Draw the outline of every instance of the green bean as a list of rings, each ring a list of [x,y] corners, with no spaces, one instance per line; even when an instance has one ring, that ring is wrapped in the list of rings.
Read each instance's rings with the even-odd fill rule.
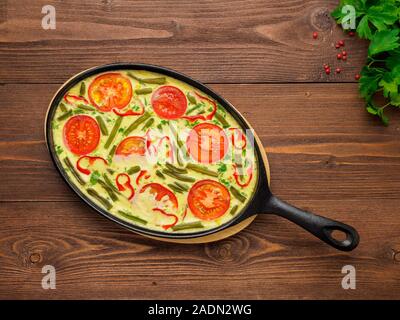
[[[85,181],[83,180],[79,174],[75,169],[70,160],[67,156],[64,160],[63,160],[66,165],[72,174],[81,185],[85,185]]]
[[[103,119],[99,114],[97,117],[96,115],[96,118],[98,122],[100,129],[103,135],[107,136],[108,134],[108,130],[106,125]]]
[[[151,119],[148,119],[146,123],[144,125],[142,129],[143,130],[145,130],[149,128],[154,122],[154,118],[149,118]]]
[[[180,166],[184,166],[182,165],[184,164],[180,156],[180,148],[182,148],[183,144],[180,140],[177,133],[174,128],[174,126],[170,126],[170,129],[172,133],[176,140],[176,142],[179,148],[176,149],[176,157],[177,161]]]
[[[143,95],[148,94],[152,92],[152,88],[147,87],[146,88],[136,89],[135,92],[137,95]]]
[[[197,103],[195,96],[193,95],[189,92],[188,94],[187,92],[187,97],[190,103],[195,104]]]
[[[170,170],[178,174],[184,174],[188,173],[188,170],[183,168],[179,168],[169,163],[166,163],[165,166]]]
[[[179,150],[177,150],[176,155],[176,157],[177,161],[180,166],[182,166],[185,164],[181,161],[183,160],[181,159]]]
[[[166,78],[164,77],[157,77],[155,78],[151,78],[143,79],[142,77],[141,81],[145,83],[152,84],[165,84],[166,80]]]
[[[178,148],[176,148],[176,156],[177,162],[179,166],[183,166],[184,165],[183,158],[182,160],[180,152],[183,147],[183,144],[181,140],[180,140],[178,135],[172,125],[170,128],[172,132],[172,133],[175,137]]]
[[[182,193],[186,191],[177,185],[178,184],[172,183],[174,184],[169,184],[169,187],[170,185],[173,189],[176,188],[178,189],[178,192]]]
[[[132,175],[140,171],[141,167],[137,165],[138,166],[134,166],[127,170],[127,174],[129,175]]]
[[[60,105],[59,105],[62,112],[67,112],[67,109],[64,103],[60,103]]]
[[[189,114],[196,110],[202,106],[201,104],[196,104],[195,106],[188,110],[186,114]]]
[[[141,218],[131,215],[128,213],[124,211],[120,210],[118,210],[118,212],[119,214],[127,219],[146,225],[147,223],[147,221]]]
[[[177,161],[180,166],[183,166],[184,164],[184,157],[186,153],[184,149],[183,148],[184,144],[183,143],[179,138],[177,135],[176,138],[177,144],[179,148],[176,151],[176,155]],[[181,150],[183,154],[182,156],[181,154]],[[183,155],[183,159],[182,158]]]
[[[211,176],[216,177],[218,177],[218,172],[213,171],[201,166],[195,164],[189,163],[186,166],[186,168],[194,171],[200,173]]]
[[[163,173],[161,171],[157,170],[156,171],[156,175],[161,178],[164,179],[165,179],[165,177]]]
[[[72,115],[72,110],[68,110],[70,111],[66,112],[58,117],[57,119],[58,121],[62,121],[66,119]]]
[[[177,185],[171,184],[167,184],[168,187],[174,191],[178,193],[182,193],[183,191],[183,190],[176,186]]]
[[[185,184],[177,182],[174,182],[175,185],[180,188],[184,191],[188,191],[189,189],[189,187]]]
[[[175,173],[167,169],[163,169],[162,172],[163,173],[175,179],[185,182],[194,182],[195,180],[194,178],[186,176],[183,176]]]
[[[146,78],[141,78],[136,76],[131,73],[127,73],[130,77],[138,81],[143,83],[156,84],[160,84],[160,85],[165,83],[166,82],[166,78],[164,77]]]
[[[230,214],[233,215],[237,212],[238,206],[239,205],[235,205],[235,207],[234,205],[230,211]]]
[[[115,172],[113,169],[109,168],[106,169],[112,176]]]
[[[108,210],[112,208],[112,204],[106,199],[103,197],[99,195],[97,191],[91,188],[88,188],[87,190],[88,194],[95,198],[96,199]]]
[[[114,125],[110,135],[109,136],[104,146],[105,149],[107,149],[110,145],[114,139],[122,122],[123,118],[124,117],[119,117],[116,121]]]
[[[80,96],[84,96],[86,91],[86,87],[85,82],[82,82],[80,88]]]
[[[184,146],[183,145],[182,141],[180,141],[179,136],[174,127],[175,126],[170,126],[170,130],[171,130],[173,135],[175,136],[177,144],[180,147]]]
[[[124,135],[126,136],[134,130],[142,123],[147,120],[150,116],[149,112],[144,114],[138,118],[125,130]]]
[[[181,148],[182,148],[184,144],[183,143],[179,138],[177,134],[176,137],[177,145]]]
[[[179,224],[172,227],[173,232],[174,231],[177,231],[189,229],[202,228],[204,227],[202,223],[199,221],[195,221],[197,222],[183,223]]]
[[[117,201],[118,199],[118,198],[114,192],[103,180],[99,179],[96,181],[105,189],[109,196],[113,201]]]
[[[90,111],[95,111],[96,109],[90,106],[82,104],[78,104],[80,105],[77,105],[77,107],[83,110]]]
[[[241,194],[237,189],[232,186],[230,188],[230,192],[231,192],[233,196],[241,202],[244,203],[246,201],[246,197]]]
[[[118,192],[119,192],[117,188],[113,183],[106,173],[103,173],[103,177],[105,182],[113,191]]]
[[[222,124],[223,128],[228,128],[230,126],[226,119],[220,114],[217,111],[215,114],[216,119]]]
[[[114,156],[117,146],[118,145],[115,145],[110,149],[108,157],[109,156],[111,158]]]

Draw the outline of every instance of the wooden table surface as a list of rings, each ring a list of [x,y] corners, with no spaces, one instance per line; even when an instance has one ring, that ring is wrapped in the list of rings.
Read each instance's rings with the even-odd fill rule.
[[[0,0],[0,297],[4,299],[106,298],[151,299],[327,299],[400,298],[400,112],[391,112],[392,123],[387,129],[365,112],[354,77],[365,62],[367,43],[344,35],[328,14],[338,1],[265,0],[131,1],[125,0],[15,1]],[[54,168],[45,145],[43,124],[48,103],[59,86],[75,73],[92,66],[119,61],[158,64],[181,71],[209,85],[236,106],[253,125],[268,153],[272,174],[271,188],[278,196],[300,207],[353,225],[361,235],[360,247],[349,253],[336,251],[289,222],[275,216],[259,216],[248,228],[232,237],[215,243],[195,245],[175,245],[147,239],[129,232],[98,215],[81,202],[68,188]],[[349,57],[340,74],[324,75],[322,64],[338,65],[334,41],[345,38]],[[50,3],[56,7],[56,30],[45,30],[41,28],[42,6]],[[41,286],[43,265],[53,265],[57,271],[56,290],[43,290]],[[353,265],[356,269],[356,290],[342,290],[343,265]],[[317,41],[311,37],[314,30],[320,32]]]

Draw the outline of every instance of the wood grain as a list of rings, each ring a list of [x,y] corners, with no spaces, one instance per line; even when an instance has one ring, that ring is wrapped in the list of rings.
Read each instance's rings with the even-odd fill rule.
[[[365,112],[353,77],[364,63],[367,43],[355,38],[347,38],[328,16],[337,1],[273,0],[269,1],[255,0],[178,1],[174,0],[52,1],[57,11],[57,30],[42,30],[41,23],[43,1],[0,1],[0,181],[0,299],[217,299],[398,299],[400,290],[400,112],[390,112],[392,124],[387,129]],[[261,215],[246,229],[232,237],[215,243],[195,245],[178,245],[159,242],[131,233],[100,216],[79,201],[58,175],[50,159],[44,142],[43,123],[48,104],[57,88],[72,75],[88,67],[118,61],[145,62],[171,67],[209,84],[240,110],[254,127],[268,152],[274,193],[297,206],[354,225],[362,239],[357,249],[349,253],[338,252],[289,222],[272,215]],[[46,291],[41,288],[42,265],[54,265],[57,271],[57,290]],[[355,266],[357,273],[357,290],[342,290],[342,267],[349,264]],[[345,37],[349,60],[345,63],[336,61],[333,43]],[[324,76],[322,63],[344,67],[341,74]],[[318,40],[311,39],[314,30],[319,32]]]
[[[400,245],[397,212],[400,202],[396,200],[386,206],[385,221],[377,217],[382,214],[381,205],[373,201],[299,201],[299,205],[315,207],[328,207],[337,212],[348,212],[346,221],[362,230],[360,247],[354,253],[341,253],[325,245],[292,224],[274,216],[259,216],[253,224],[239,234],[216,243],[196,245],[175,245],[159,242],[135,235],[107,221],[79,203],[6,203],[0,210],[3,221],[0,227],[0,272],[0,298],[90,298],[183,299],[190,297],[198,299],[250,299],[285,298],[296,299],[319,298],[394,298],[400,287],[399,261],[393,259],[393,245]],[[52,264],[57,269],[57,289],[50,292],[41,289],[41,266]],[[346,263],[357,267],[357,290],[342,290],[341,285],[341,269]],[[378,290],[379,296],[373,294]]]
[[[90,1],[71,0],[67,2],[53,1],[57,14],[56,30],[44,30],[41,26],[41,1],[6,1],[6,6],[2,8],[3,22],[0,26],[0,83],[47,83],[62,82],[77,72],[96,65],[120,61],[131,62],[142,62],[166,66],[188,74],[204,82],[244,83],[267,82],[321,82],[354,81],[354,76],[360,69],[365,59],[366,45],[363,41],[345,36],[328,14],[338,1],[248,0],[237,0],[197,1],[193,4],[186,1],[167,0],[149,1],[144,0]],[[347,63],[337,63],[334,43],[343,37],[347,40],[346,46],[349,56]],[[327,77],[322,67],[323,63],[344,66],[345,72]],[[311,33],[316,30],[320,33],[318,39],[314,40]]]

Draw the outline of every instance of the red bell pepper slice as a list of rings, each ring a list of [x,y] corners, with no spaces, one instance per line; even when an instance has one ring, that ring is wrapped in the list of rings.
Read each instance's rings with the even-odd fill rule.
[[[163,136],[159,141],[157,147],[157,151],[164,139],[167,140],[168,144],[168,146],[169,150],[167,151],[166,156],[168,159],[168,156],[173,164],[174,159],[172,150],[173,150],[171,142],[170,137],[167,136]]]
[[[69,94],[65,94],[67,95],[64,95],[64,100],[69,104],[74,104],[76,102],[83,102],[88,105],[89,103],[89,101],[83,97]],[[74,102],[71,102],[71,100],[74,100]]]
[[[141,109],[143,110],[136,112],[138,111],[129,110],[124,113],[120,112],[116,109],[112,109],[112,110],[116,115],[124,117],[125,116],[133,116],[142,115],[144,113],[144,109]]]
[[[183,217],[182,216],[182,221],[184,221],[184,220],[187,215],[188,210],[188,206],[186,205]]]
[[[166,136],[161,137],[158,141],[157,146],[153,146],[154,140],[152,140],[149,133],[150,129],[148,129],[145,135],[146,139],[146,147],[150,152],[154,152],[156,153],[160,147],[163,140],[167,140],[169,150],[167,151],[166,156],[166,157],[171,159],[171,162],[173,162],[174,158],[173,152],[172,151],[173,149],[170,137]],[[153,147],[152,148],[152,149],[149,148]]]
[[[213,105],[213,110],[207,115],[200,114],[198,115],[185,115],[181,117],[183,118],[190,121],[191,122],[193,122],[197,120],[204,120],[204,121],[208,120],[212,120],[212,119],[217,111],[217,104],[212,100],[207,97],[201,95],[195,91],[194,92],[194,93],[199,99],[204,100],[208,102]]]
[[[143,137],[146,139],[146,149],[149,150],[149,147],[150,149],[152,142],[153,144],[153,140],[151,139],[150,132],[151,129],[148,129]]]
[[[146,180],[147,179],[151,176],[149,175],[145,176],[147,174],[148,171],[146,170],[141,170],[138,175],[136,179],[136,185],[139,185],[141,179],[144,175]]]
[[[176,215],[167,213],[162,209],[158,208],[154,208],[151,210],[159,212],[164,215],[170,217],[174,217],[174,222],[172,224],[162,225],[162,228],[166,230],[174,226],[178,221],[178,217]]]
[[[131,109],[125,112],[120,112],[118,109],[114,108],[112,110],[116,115],[124,117],[125,116],[132,116],[143,115],[145,110],[143,103],[139,100],[138,101],[139,103],[141,108],[140,111],[134,111]]]
[[[129,175],[125,173],[121,173],[116,176],[116,184],[118,188],[119,191],[124,191],[129,190],[130,192],[130,196],[129,194],[128,200],[130,200],[134,197],[135,193],[135,191],[131,184],[131,181]],[[125,182],[121,181],[121,177],[122,177],[126,178]]]
[[[235,164],[233,164],[234,170],[233,176],[234,176],[236,182],[240,187],[244,187],[248,186],[252,179],[253,175],[253,166],[251,165],[248,167],[247,172],[248,178],[246,182],[243,182],[241,181],[239,176],[240,176],[237,170],[237,165]]]
[[[88,156],[84,155],[86,156],[81,156],[78,160],[76,164],[77,170],[86,175],[89,175],[91,172],[92,171],[87,168],[82,167],[81,162],[82,160],[87,159],[89,160],[89,164],[90,166],[94,164],[95,161],[99,160],[103,161],[107,166],[108,162],[104,158],[95,156]]]
[[[247,144],[247,140],[241,129],[237,128],[229,128],[230,132],[231,130],[232,132],[231,138],[232,144],[236,149],[243,149],[245,148]],[[239,133],[238,134],[241,140],[241,145],[237,146],[237,140],[239,140],[235,138],[235,133]]]

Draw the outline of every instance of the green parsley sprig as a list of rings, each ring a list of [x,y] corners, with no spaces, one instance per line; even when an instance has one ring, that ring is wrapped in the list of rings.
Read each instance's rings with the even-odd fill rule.
[[[399,90],[400,80],[400,25],[399,21],[400,13],[400,1],[396,0],[341,0],[339,5],[331,14],[340,25],[347,14],[342,12],[343,6],[348,5],[354,6],[356,15],[356,32],[359,37],[365,39],[370,40],[367,62],[360,73],[359,88],[360,95],[366,100],[366,110],[371,114],[379,117],[385,125],[389,125],[389,118],[383,113],[387,107],[400,108],[400,94]],[[376,96],[380,94],[384,96],[385,102],[380,106],[376,101]]]

